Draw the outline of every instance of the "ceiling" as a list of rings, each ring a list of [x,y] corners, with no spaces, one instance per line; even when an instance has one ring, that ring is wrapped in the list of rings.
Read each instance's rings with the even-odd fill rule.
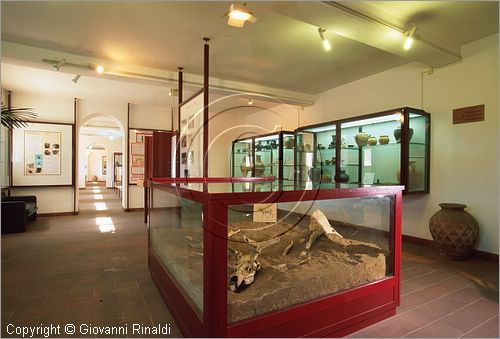
[[[130,102],[134,100],[158,104],[169,104],[168,89],[175,87],[177,67],[183,66],[187,82],[199,86],[203,72],[203,37],[210,37],[210,84],[222,89],[263,93],[310,104],[316,95],[328,89],[413,61],[436,67],[460,60],[460,46],[498,32],[498,1],[382,1],[308,2],[249,2],[247,6],[259,20],[255,24],[247,23],[241,29],[227,26],[223,15],[228,9],[231,2],[61,2],[57,1],[15,2],[2,1],[2,85],[17,87],[43,86],[48,81],[58,81],[63,85],[53,91],[78,92],[76,97],[83,97],[82,91],[94,91],[105,85],[105,93]],[[102,62],[107,68],[145,75],[132,77],[107,75],[97,78],[88,71],[73,88],[71,80],[78,70],[63,66],[59,72],[55,72],[50,65],[41,62],[41,58],[58,60],[64,57],[69,62]],[[401,47],[405,38],[403,33],[417,26],[415,45],[410,51],[404,51]],[[332,51],[324,52],[318,33],[318,26],[327,29],[326,34],[332,45]],[[41,68],[44,72],[25,67]],[[134,81],[123,86],[123,81]],[[102,89],[96,95],[104,95]]]

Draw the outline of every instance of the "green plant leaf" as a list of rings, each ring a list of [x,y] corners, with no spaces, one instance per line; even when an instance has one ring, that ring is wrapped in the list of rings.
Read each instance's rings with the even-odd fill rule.
[[[9,129],[27,127],[27,124],[37,117],[37,114],[30,109],[32,108],[9,108],[5,106],[2,106],[1,111],[1,125]]]

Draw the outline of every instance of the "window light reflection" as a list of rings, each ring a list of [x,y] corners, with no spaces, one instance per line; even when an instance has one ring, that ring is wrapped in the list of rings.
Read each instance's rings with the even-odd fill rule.
[[[115,233],[116,230],[111,217],[97,217],[95,218],[96,222],[97,227],[98,226],[101,233]]]
[[[93,195],[95,200],[102,200],[104,199],[102,194],[95,194]]]
[[[106,207],[106,203],[102,202],[96,202],[95,204],[94,202],[95,208],[97,211],[108,210],[107,205]]]
[[[94,193],[99,193],[102,191],[98,188],[95,188],[91,191]]]

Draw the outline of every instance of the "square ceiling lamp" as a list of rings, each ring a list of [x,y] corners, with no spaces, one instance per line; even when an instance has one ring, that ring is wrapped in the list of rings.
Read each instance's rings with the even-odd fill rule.
[[[225,16],[228,16],[228,21],[227,23],[229,26],[241,28],[243,27],[246,21],[253,23],[257,22],[257,18],[253,16],[253,12],[248,11],[246,8],[246,3],[244,3],[243,6],[239,6],[232,4],[231,5],[229,10]]]

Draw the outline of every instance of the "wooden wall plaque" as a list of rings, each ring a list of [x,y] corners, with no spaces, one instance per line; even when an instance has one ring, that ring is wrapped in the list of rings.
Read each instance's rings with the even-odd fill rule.
[[[453,109],[453,124],[457,124],[475,122],[484,121],[484,111],[485,105],[479,105],[461,108]]]

